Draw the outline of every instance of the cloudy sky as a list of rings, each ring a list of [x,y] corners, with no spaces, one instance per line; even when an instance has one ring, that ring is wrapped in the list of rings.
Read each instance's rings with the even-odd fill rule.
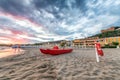
[[[112,26],[120,26],[120,0],[0,0],[0,43],[32,43],[43,42],[60,40],[64,39],[68,40],[72,40],[76,38],[82,38],[93,35],[101,32],[100,31],[100,30],[108,28]]]

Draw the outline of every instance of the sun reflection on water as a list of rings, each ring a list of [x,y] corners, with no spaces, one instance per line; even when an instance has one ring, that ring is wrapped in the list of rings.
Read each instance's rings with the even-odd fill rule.
[[[7,48],[0,48],[0,58],[1,58],[13,55],[22,54],[20,53],[24,51],[23,50],[18,48],[17,49]]]

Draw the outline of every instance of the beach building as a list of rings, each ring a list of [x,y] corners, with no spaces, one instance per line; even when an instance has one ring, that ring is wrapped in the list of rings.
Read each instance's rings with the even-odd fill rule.
[[[111,37],[103,38],[99,38],[98,42],[99,41],[101,45],[101,46],[105,46],[106,44],[111,45],[112,45],[113,42],[118,42],[120,47],[120,36],[116,37]]]
[[[94,43],[95,41],[99,41],[101,45],[101,46],[105,46],[107,44],[112,45],[113,42],[118,42],[120,46],[120,36],[116,36],[118,37],[107,37],[103,38],[95,37],[90,37],[81,39],[77,39],[73,40],[74,47],[75,46],[80,47],[81,45],[84,46],[82,45],[86,46],[90,46],[94,47]],[[101,33],[112,31],[120,30],[120,27],[110,27],[110,28],[103,30],[101,30]]]
[[[73,40],[74,47],[76,45],[80,45],[80,43],[81,39],[77,39]]]
[[[79,47],[84,45],[85,46],[89,46],[94,47],[94,43],[95,41],[99,41],[101,45],[101,46],[105,46],[107,44],[112,45],[113,42],[118,42],[120,47],[120,36],[116,37],[112,37],[102,38],[94,37],[81,39],[75,39],[73,42],[74,46],[75,46]]]
[[[94,47],[94,42],[100,39],[97,37],[87,37],[89,38],[79,39],[75,39],[73,42],[75,47],[76,46],[89,46]]]
[[[98,40],[101,45],[101,46],[105,46],[106,43],[107,45],[106,40],[105,38],[99,38],[99,40]]]
[[[112,37],[106,38],[106,43],[111,44],[113,42],[118,42],[120,45],[120,36],[118,37]]]
[[[60,44],[62,40],[58,40],[60,41],[56,41],[46,42],[42,44],[49,47],[52,47],[56,45],[59,45]]]

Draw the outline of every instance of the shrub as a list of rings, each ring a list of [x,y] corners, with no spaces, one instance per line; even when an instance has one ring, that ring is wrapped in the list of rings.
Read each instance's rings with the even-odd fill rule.
[[[112,44],[116,46],[120,44],[117,42],[112,42]]]
[[[105,44],[104,48],[105,46],[105,48],[109,48],[109,44]]]
[[[60,45],[61,47],[65,47],[66,43],[67,42],[61,42]]]
[[[107,45],[106,45],[103,47],[101,48],[116,48],[118,46],[112,45],[113,46]]]
[[[109,46],[109,48],[116,48],[118,46]]]

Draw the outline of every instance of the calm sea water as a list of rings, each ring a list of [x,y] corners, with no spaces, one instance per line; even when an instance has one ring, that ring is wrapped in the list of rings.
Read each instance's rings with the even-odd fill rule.
[[[21,49],[13,49],[10,47],[0,47],[0,58],[7,57],[7,56],[20,54],[23,50]]]

